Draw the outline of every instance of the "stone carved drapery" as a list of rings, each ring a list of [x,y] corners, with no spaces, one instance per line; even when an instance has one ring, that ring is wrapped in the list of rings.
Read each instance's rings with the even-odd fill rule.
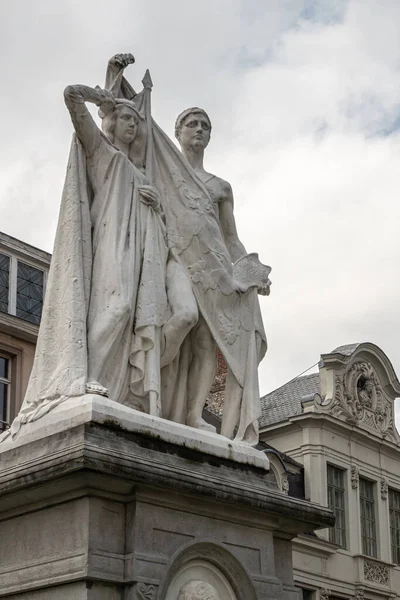
[[[354,465],[352,465],[351,468],[351,483],[352,489],[357,489],[359,484],[359,468]]]
[[[375,562],[371,560],[366,559],[364,562],[364,580],[372,582],[384,586],[389,586],[389,566]]]
[[[137,583],[134,588],[134,594],[133,596],[134,600],[156,600],[157,596],[157,592],[158,586],[153,584],[141,583]]]
[[[380,485],[381,499],[383,500],[387,500],[388,496],[388,481],[386,478],[382,477],[380,481]]]
[[[396,441],[397,437],[394,427],[393,412],[393,403],[385,394],[373,367],[370,362],[365,360],[356,362],[342,375],[336,376],[333,402],[329,407],[329,412],[333,415],[355,425],[363,425],[370,429],[375,430],[389,440]]]

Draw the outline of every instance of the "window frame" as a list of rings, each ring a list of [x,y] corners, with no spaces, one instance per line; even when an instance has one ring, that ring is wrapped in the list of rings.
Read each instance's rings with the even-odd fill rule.
[[[5,314],[9,314],[25,322],[31,323],[34,325],[38,325],[38,324],[22,317],[17,317],[17,291],[18,269],[18,264],[19,262],[29,267],[35,268],[43,273],[43,289],[42,306],[43,308],[47,284],[49,266],[46,267],[28,256],[20,256],[0,247],[0,254],[6,256],[10,259],[9,268],[9,278],[8,301],[8,309],[7,313],[2,311]]]
[[[360,518],[361,551],[363,555],[373,558],[378,558],[378,534],[377,511],[376,492],[377,482],[366,477],[360,476],[359,479],[359,496]],[[370,485],[372,493],[370,497],[362,495],[362,489],[365,484]],[[363,516],[363,504],[365,508],[372,507],[373,519]],[[367,528],[368,523],[373,525],[373,537],[367,535],[368,527]]]
[[[345,550],[348,548],[347,519],[348,512],[347,497],[347,477],[348,469],[342,467],[327,461],[326,467],[327,487],[327,505],[333,512],[336,518],[335,526],[329,528],[329,541],[335,544],[339,547]],[[342,487],[330,482],[329,479],[329,471],[330,469],[340,473],[342,478]],[[342,495],[342,506],[336,506],[336,504],[330,504],[330,488],[333,490],[335,498],[335,492],[340,492]],[[340,511],[342,515],[343,527],[338,527],[338,520],[336,511]],[[340,542],[340,537],[342,537],[342,542]]]
[[[22,350],[0,342],[0,356],[9,360],[9,378],[10,382],[9,386],[10,388],[7,400],[6,422],[9,426],[11,423],[18,414],[22,400],[21,396],[22,384]]]
[[[390,537],[391,551],[391,559],[393,564],[400,565],[400,490],[393,488],[389,487],[388,494],[389,518]],[[391,494],[397,494],[399,501],[399,508],[391,508]],[[399,526],[397,528],[392,526],[392,512],[397,513]],[[398,544],[394,544],[393,530],[397,531]],[[394,555],[397,554],[397,556]]]

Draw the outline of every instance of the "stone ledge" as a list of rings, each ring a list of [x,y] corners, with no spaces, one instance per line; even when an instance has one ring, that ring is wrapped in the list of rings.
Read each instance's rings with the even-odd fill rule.
[[[74,398],[66,400],[36,421],[23,425],[14,441],[7,437],[0,445],[0,469],[1,467],[1,457],[4,452],[15,449],[28,443],[45,438],[52,434],[68,430],[72,428],[89,422],[107,425],[112,428],[136,433],[222,459],[230,460],[238,463],[269,470],[269,460],[265,454],[247,445],[239,443],[214,433],[196,429],[177,423],[143,413],[98,395],[88,394],[80,398]]]
[[[41,495],[50,497],[46,485],[68,486],[67,480],[79,477],[88,483],[93,476],[105,491],[131,495],[137,486],[161,487],[172,492],[189,495],[193,495],[227,505],[246,507],[260,513],[266,511],[276,519],[276,527],[290,534],[333,525],[333,515],[328,509],[281,494],[267,479],[265,470],[255,466],[236,462],[229,458],[218,458],[193,447],[178,444],[136,431],[130,431],[115,423],[86,422],[67,430],[58,432],[2,452],[0,467],[0,513],[3,518],[26,505],[31,490],[35,490],[30,502],[40,502]]]

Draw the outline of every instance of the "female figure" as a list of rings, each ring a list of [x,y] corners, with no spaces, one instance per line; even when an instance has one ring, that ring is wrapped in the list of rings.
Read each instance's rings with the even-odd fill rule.
[[[151,391],[159,392],[159,370],[160,330],[168,315],[165,281],[167,251],[163,235],[163,225],[159,215],[160,207],[159,195],[130,160],[137,134],[140,116],[133,102],[117,99],[109,92],[84,86],[68,86],[65,91],[65,100],[77,135],[84,149],[88,182],[93,192],[90,208],[90,217],[92,229],[92,256],[91,285],[87,321],[88,371],[87,391],[106,394],[118,402],[131,403],[134,396],[141,396]],[[92,102],[99,106],[103,119],[104,136],[90,115],[85,102]]]

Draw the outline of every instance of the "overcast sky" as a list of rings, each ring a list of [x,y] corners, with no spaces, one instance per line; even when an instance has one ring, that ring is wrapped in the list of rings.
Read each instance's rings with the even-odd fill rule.
[[[137,88],[147,67],[153,78],[153,115],[171,137],[176,115],[193,104],[206,108],[213,122],[212,140],[206,155],[206,168],[231,182],[235,196],[235,211],[239,234],[248,251],[258,251],[262,261],[272,266],[273,289],[270,298],[260,298],[270,347],[260,369],[261,391],[265,394],[317,362],[319,355],[343,344],[369,340],[384,349],[400,376],[400,245],[399,241],[400,115],[400,2],[396,0],[129,0],[0,0],[1,112],[0,180],[1,230],[51,252],[72,130],[62,93],[67,84],[103,85],[107,60],[116,52],[132,52],[137,59],[126,75]]]

